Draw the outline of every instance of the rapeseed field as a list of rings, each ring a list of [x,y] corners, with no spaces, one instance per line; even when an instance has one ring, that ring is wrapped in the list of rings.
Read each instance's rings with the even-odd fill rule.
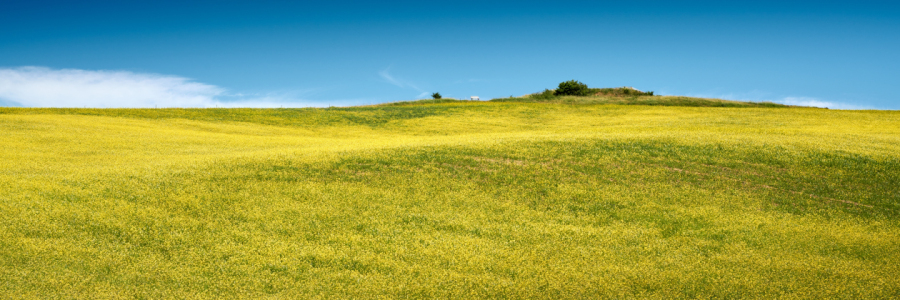
[[[447,101],[344,108],[274,109],[52,109],[0,108],[0,299],[53,298],[431,298],[572,299],[595,298],[900,298],[900,119],[900,111],[845,111],[792,107],[694,107],[598,104]]]

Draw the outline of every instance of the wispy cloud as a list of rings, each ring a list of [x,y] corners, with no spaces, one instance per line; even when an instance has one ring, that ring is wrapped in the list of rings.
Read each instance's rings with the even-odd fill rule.
[[[403,88],[406,88],[414,90],[420,93],[417,97],[421,98],[426,96],[430,94],[409,81],[397,78],[390,73],[390,66],[378,73],[380,77],[390,84]]]
[[[53,69],[42,67],[21,67],[19,68],[0,68],[0,106],[53,107],[96,107],[101,108],[124,107],[134,108],[163,107],[285,107],[336,106],[349,105],[365,100],[323,101],[310,101],[300,98],[302,92],[292,92],[253,94],[228,93],[226,89],[213,85],[197,82],[190,79],[178,76],[117,71],[66,69]]]

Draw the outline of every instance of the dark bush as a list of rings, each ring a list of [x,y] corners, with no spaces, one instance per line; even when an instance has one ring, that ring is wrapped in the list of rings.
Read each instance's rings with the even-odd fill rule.
[[[589,90],[586,84],[580,82],[575,80],[571,80],[560,83],[556,91],[555,90],[555,95],[565,95],[584,96],[588,95]]]
[[[439,94],[441,93],[436,92],[432,94],[433,99],[440,99],[443,97]]]

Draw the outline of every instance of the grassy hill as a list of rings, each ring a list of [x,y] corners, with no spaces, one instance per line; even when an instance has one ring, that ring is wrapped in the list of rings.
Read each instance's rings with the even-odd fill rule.
[[[539,298],[890,298],[900,295],[900,153],[900,111],[844,111],[724,102],[692,98],[628,97],[535,101],[522,98],[485,102],[452,101],[400,103],[367,107],[311,109],[0,109],[0,298]]]
[[[598,95],[592,96],[562,96],[545,99],[527,97],[516,97],[493,99],[490,101],[499,102],[525,102],[548,103],[571,104],[610,104],[633,105],[666,106],[699,107],[789,107],[785,105],[768,102],[747,102],[718,99],[677,96],[630,96],[626,97],[620,96]]]
[[[600,94],[587,96],[554,96],[545,98],[536,93],[519,97],[500,98],[488,100],[492,102],[540,103],[571,104],[591,104],[595,105],[602,104],[635,105],[662,106],[703,107],[791,107],[786,105],[769,102],[751,102],[727,100],[710,98],[703,98],[680,96],[660,96],[644,95],[628,96]],[[442,99],[405,101],[382,104],[374,106],[395,106],[426,105],[444,103],[471,103],[470,101],[450,98]]]

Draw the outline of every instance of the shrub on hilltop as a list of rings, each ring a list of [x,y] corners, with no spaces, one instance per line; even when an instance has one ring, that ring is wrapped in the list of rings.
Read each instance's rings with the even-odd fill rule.
[[[624,97],[654,96],[654,91],[641,91],[631,87],[603,88],[590,88],[584,83],[574,80],[571,80],[559,83],[558,88],[554,90],[546,89],[544,91],[528,95],[527,97],[534,100],[552,100],[560,98],[562,96],[591,96]]]
[[[577,96],[584,96],[588,95],[590,91],[587,85],[578,81],[574,80],[568,80],[570,81],[561,82],[555,92],[555,95],[562,96],[568,95]]]

